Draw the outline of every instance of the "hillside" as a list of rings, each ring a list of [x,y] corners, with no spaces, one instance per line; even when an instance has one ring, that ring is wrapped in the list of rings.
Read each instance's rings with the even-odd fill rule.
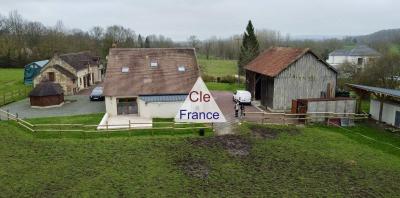
[[[382,30],[366,35],[351,37],[357,39],[358,42],[367,43],[367,44],[376,43],[400,43],[400,28],[398,29],[392,29]]]

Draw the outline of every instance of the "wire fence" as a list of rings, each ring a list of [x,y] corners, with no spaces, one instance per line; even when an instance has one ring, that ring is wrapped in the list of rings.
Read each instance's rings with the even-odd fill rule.
[[[264,124],[305,124],[319,122],[326,122],[327,124],[331,124],[336,125],[342,123],[346,125],[350,124],[358,120],[364,120],[369,118],[369,115],[365,113],[358,114],[356,113],[347,113],[325,112],[318,112],[296,113],[283,113],[261,112],[245,112],[243,119],[250,122],[254,122]]]

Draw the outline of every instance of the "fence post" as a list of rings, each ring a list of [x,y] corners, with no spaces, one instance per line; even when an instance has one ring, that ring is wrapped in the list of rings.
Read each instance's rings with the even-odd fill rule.
[[[9,120],[10,119],[9,114],[9,109],[7,109],[7,120]]]
[[[106,121],[106,131],[108,131],[108,121]]]
[[[131,120],[129,120],[129,125],[128,129],[131,130]]]
[[[19,120],[18,116],[19,118],[18,113],[16,113],[16,120],[17,124],[19,121],[18,118]]]

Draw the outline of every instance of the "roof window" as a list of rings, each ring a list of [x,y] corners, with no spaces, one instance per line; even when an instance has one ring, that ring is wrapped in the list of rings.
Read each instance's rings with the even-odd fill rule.
[[[123,66],[121,70],[122,73],[128,73],[129,71],[129,67],[125,66]]]
[[[158,67],[158,62],[155,60],[151,60],[150,63],[150,67],[154,68],[157,67]]]
[[[186,70],[185,66],[183,65],[182,65],[178,67],[178,71],[181,72],[185,72]]]

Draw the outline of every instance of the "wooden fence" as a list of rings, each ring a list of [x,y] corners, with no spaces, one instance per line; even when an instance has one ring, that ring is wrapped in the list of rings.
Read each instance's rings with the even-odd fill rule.
[[[245,112],[245,116],[241,119],[252,122],[258,122],[262,124],[288,124],[292,123],[295,124],[299,122],[306,124],[310,122],[318,122],[325,121],[328,123],[333,120],[338,119],[346,119],[354,121],[358,120],[367,119],[369,118],[369,115],[365,113],[361,114],[351,113],[346,113],[324,112],[309,112],[301,114],[297,113],[298,114],[290,113],[282,113],[260,112]]]
[[[14,121],[21,126],[26,129],[32,132],[76,132],[91,133],[98,132],[96,133],[107,132],[134,131],[141,130],[149,130],[153,135],[153,130],[160,130],[164,129],[175,130],[183,130],[206,129],[212,129],[214,125],[207,125],[196,123],[187,123],[165,122],[158,122],[138,123],[134,123],[114,125],[100,125],[78,124],[59,124],[55,123],[47,124],[33,124],[20,118],[19,118],[18,114],[13,114],[7,111],[0,109],[0,118]],[[137,124],[147,125],[151,124],[151,127],[136,128],[132,126]],[[97,127],[103,127],[105,128],[97,131]],[[166,125],[164,126],[152,127],[155,125]],[[112,128],[114,127],[125,127],[123,128]]]
[[[0,95],[0,106],[3,106],[10,103],[23,99],[27,97],[29,93],[32,89],[31,87],[25,87],[25,88],[14,90],[8,92],[2,93]]]

